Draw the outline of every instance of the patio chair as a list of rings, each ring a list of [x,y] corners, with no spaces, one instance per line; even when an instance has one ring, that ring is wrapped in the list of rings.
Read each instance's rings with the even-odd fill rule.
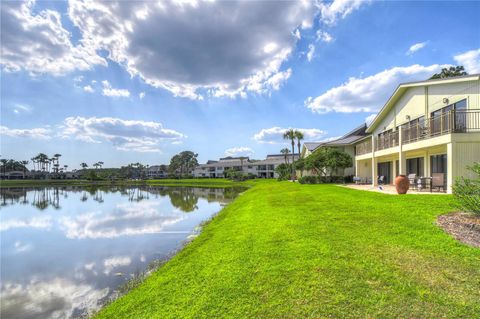
[[[416,185],[416,174],[414,173],[410,174],[409,173],[408,177],[411,189],[415,189]]]
[[[439,192],[440,190],[440,188],[444,190],[445,190],[444,181],[445,183],[444,177],[444,173],[433,173],[432,176],[431,188],[437,188]]]
[[[378,180],[378,184],[380,185],[384,185],[385,183],[385,176],[379,176],[377,182]]]
[[[357,185],[362,183],[362,178],[357,176],[356,176],[352,178],[354,179],[353,180]]]

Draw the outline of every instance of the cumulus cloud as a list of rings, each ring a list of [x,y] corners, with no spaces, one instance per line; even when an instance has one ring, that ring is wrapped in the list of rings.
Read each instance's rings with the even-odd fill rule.
[[[381,108],[398,85],[403,82],[425,80],[448,65],[439,65],[435,64],[430,66],[414,65],[406,67],[394,67],[364,78],[350,77],[348,81],[336,87],[332,88],[315,98],[309,97],[305,102],[305,106],[317,113],[340,112],[344,113],[361,112],[376,112]]]
[[[41,281],[37,279],[33,279],[24,284],[15,283],[2,281],[1,287],[2,301],[2,307],[1,311],[2,317],[37,318],[69,318],[84,311],[93,311],[99,308],[102,302],[98,302],[108,296],[109,288],[97,289],[84,283],[73,282],[67,279],[61,278],[55,278],[45,281]]]
[[[313,59],[315,51],[315,46],[313,44],[309,44],[308,49],[309,47],[309,51],[307,53],[307,59],[309,62]]]
[[[103,263],[104,267],[104,272],[106,275],[110,274],[112,270],[118,267],[126,266],[130,265],[132,261],[130,257],[128,256],[117,256],[105,259]]]
[[[42,10],[38,12],[34,11],[35,1],[4,1],[0,7],[2,26],[0,30],[2,42],[0,63],[6,71],[10,72],[24,70],[34,74],[48,73],[56,75],[61,75],[76,70],[85,70],[90,69],[95,65],[106,65],[106,61],[96,54],[94,50],[82,45],[73,45],[70,40],[71,35],[62,25],[60,13],[53,10]]]
[[[112,88],[111,84],[106,80],[102,81],[102,83],[103,86],[102,95],[112,97],[128,97],[130,96],[130,92],[126,89],[118,89]]]
[[[100,143],[104,141],[110,142],[119,150],[143,152],[158,152],[160,143],[164,141],[174,142],[187,137],[183,134],[171,129],[164,128],[162,124],[158,122],[131,120],[125,120],[117,118],[106,117],[102,118],[92,117],[88,118],[82,117],[67,117],[61,126],[60,136],[67,138],[75,138],[86,142],[95,143]]]
[[[146,94],[144,93],[146,92],[143,92],[139,93],[139,98],[142,99],[144,98]]]
[[[427,42],[420,42],[422,43],[418,43],[411,45],[406,54],[409,55],[411,55],[416,52],[423,48],[427,45]]]
[[[227,149],[225,152],[225,156],[251,156],[255,153],[254,152],[250,147],[234,147]]]
[[[318,41],[324,42],[328,43],[333,41],[334,40],[333,38],[328,32],[320,30],[317,30],[316,35],[317,42]]]
[[[0,136],[19,137],[27,138],[42,139],[50,139],[51,137],[51,130],[47,128],[43,128],[21,129],[15,129],[9,128],[5,126],[0,126]]]
[[[105,238],[115,238],[123,236],[130,236],[159,233],[163,231],[167,226],[177,223],[185,218],[182,213],[171,213],[165,214],[161,213],[162,202],[141,202],[139,203],[130,203],[127,205],[118,205],[115,210],[110,213],[106,213],[96,212],[81,214],[74,217],[64,217],[60,219],[60,227],[65,233],[67,238],[74,239],[83,239],[88,238],[92,239]]]
[[[319,5],[321,18],[324,23],[328,24],[334,24],[340,19],[342,19],[365,4],[371,2],[370,0],[335,0],[330,3],[322,3]]]
[[[42,217],[24,218],[20,218],[3,219],[0,225],[0,231],[6,231],[10,229],[25,228],[48,229],[52,226],[52,216],[40,216]]]
[[[83,87],[83,90],[86,92],[90,93],[94,93],[95,91],[92,87],[91,85],[87,85]]]
[[[291,128],[273,127],[271,128],[267,128],[261,130],[253,136],[253,139],[260,143],[266,143],[271,144],[284,143],[283,134]],[[325,136],[327,132],[319,129],[293,128],[296,130],[301,131],[304,135],[304,140],[308,141],[318,140]]]
[[[318,9],[310,2],[291,1],[285,2],[225,1],[214,2],[206,1],[184,2],[165,1],[159,2],[123,2],[121,6],[114,2],[70,1],[68,14],[74,25],[79,28],[82,35],[82,43],[86,46],[108,52],[108,58],[122,65],[133,76],[138,75],[150,85],[168,90],[175,95],[197,99],[201,98],[206,94],[217,96],[245,96],[248,92],[263,93],[278,89],[278,79],[288,79],[282,65],[288,58],[300,36],[299,29],[311,27],[313,19]],[[283,77],[276,76],[283,72]]]
[[[460,65],[464,66],[466,71],[471,74],[476,73],[480,73],[480,49],[475,49],[477,50],[471,50],[454,56],[455,61]]]
[[[370,115],[365,118],[365,122],[367,125],[367,126],[371,124],[376,116],[377,114],[378,113],[374,113]]]

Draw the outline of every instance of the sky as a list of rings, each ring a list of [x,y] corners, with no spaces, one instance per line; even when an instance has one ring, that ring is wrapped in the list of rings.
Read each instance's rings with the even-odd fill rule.
[[[327,2],[220,1],[102,2],[78,1],[1,1],[1,82],[0,153],[3,158],[28,160],[39,153],[62,154],[60,162],[76,169],[82,161],[91,164],[103,160],[105,167],[116,167],[134,162],[152,165],[168,163],[173,155],[184,150],[196,151],[200,163],[225,156],[245,156],[261,159],[289,145],[281,137],[287,128],[299,129],[305,134],[305,141],[322,141],[339,137],[370,119],[383,105],[399,83],[426,79],[446,66],[463,65],[469,74],[480,73],[480,2],[442,1],[384,1],[336,0]]]

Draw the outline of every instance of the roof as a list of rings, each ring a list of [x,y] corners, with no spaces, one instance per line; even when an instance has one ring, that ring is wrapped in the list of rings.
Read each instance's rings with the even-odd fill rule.
[[[349,145],[356,142],[361,139],[365,137],[365,135],[351,135],[353,136],[343,137],[342,137],[338,139],[324,143],[323,145],[327,146],[344,145]]]
[[[309,151],[313,151],[321,145],[325,143],[323,142],[305,142],[304,145],[307,149]]]
[[[376,116],[365,131],[370,134],[378,125],[381,119],[390,111],[393,106],[404,93],[408,89],[412,87],[437,85],[439,84],[454,83],[480,80],[480,74],[471,74],[473,75],[468,75],[449,78],[427,80],[423,81],[407,82],[399,84],[396,89]]]
[[[287,155],[283,154],[270,154],[266,156],[266,159],[273,158],[280,158],[284,159],[285,155],[286,156],[291,158],[292,154],[290,153],[286,154]],[[295,152],[294,157],[298,157],[299,155],[300,154],[296,153]]]

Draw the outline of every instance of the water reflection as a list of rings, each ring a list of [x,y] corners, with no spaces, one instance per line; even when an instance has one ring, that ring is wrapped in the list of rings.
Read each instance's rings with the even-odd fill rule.
[[[179,247],[184,240],[193,233],[199,224],[209,218],[235,197],[241,189],[146,187],[61,187],[0,189],[1,283],[1,303],[0,318],[62,318],[79,317],[98,307],[114,293],[115,289],[135,274],[144,271],[150,262],[163,258]]]

